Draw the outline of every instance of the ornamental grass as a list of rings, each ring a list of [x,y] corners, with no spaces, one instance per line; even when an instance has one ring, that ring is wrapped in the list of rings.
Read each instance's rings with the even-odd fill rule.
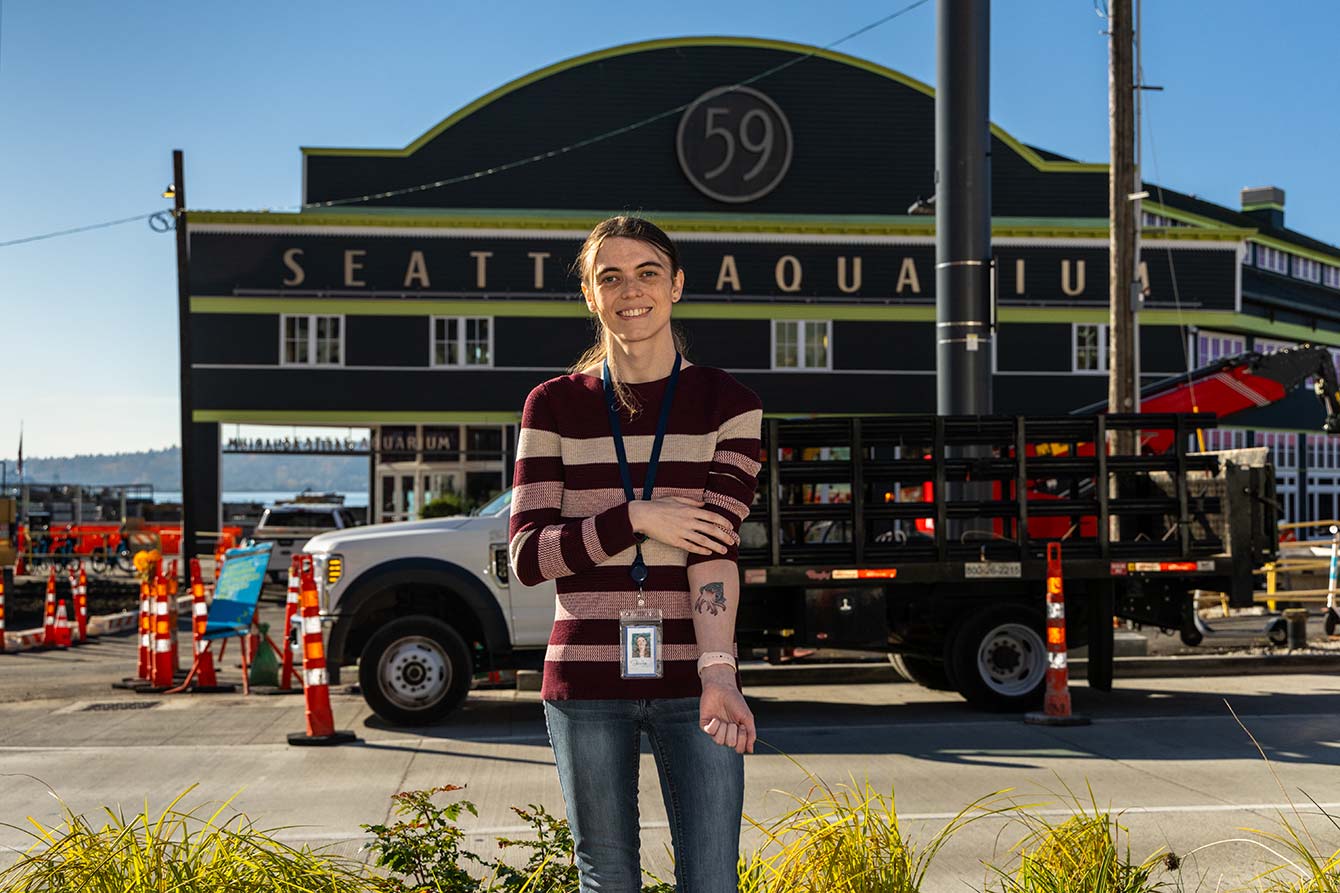
[[[23,828],[35,841],[17,863],[0,873],[0,891],[7,893],[230,893],[359,893],[370,890],[362,864],[283,843],[273,836],[279,829],[260,829],[241,813],[229,813],[230,800],[209,814],[178,808],[194,787],[190,787],[154,816],[147,807],[134,815],[104,807],[101,826],[75,813],[62,801],[62,821],[48,826],[29,818],[32,828]]]

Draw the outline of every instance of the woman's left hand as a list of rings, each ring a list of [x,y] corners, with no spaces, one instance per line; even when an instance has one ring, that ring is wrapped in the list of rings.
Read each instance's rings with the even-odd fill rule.
[[[740,754],[753,753],[756,736],[754,717],[736,683],[734,669],[728,665],[717,664],[705,668],[702,675],[702,694],[700,698],[700,729],[714,739],[716,743],[734,749]]]

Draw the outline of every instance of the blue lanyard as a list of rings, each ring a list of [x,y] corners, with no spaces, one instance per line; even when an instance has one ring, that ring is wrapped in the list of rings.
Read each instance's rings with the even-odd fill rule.
[[[626,498],[630,503],[636,498],[619,419],[618,405],[607,358],[603,363],[602,378],[617,460]],[[651,500],[661,451],[667,428],[681,362],[681,354],[676,350],[675,362],[670,375],[660,411],[657,428],[643,486],[642,500]],[[636,546],[636,554],[630,573],[640,590],[647,579],[648,571],[642,555],[640,539]]]

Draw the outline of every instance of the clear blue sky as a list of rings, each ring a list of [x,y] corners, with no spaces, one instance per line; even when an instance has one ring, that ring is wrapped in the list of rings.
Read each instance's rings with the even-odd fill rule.
[[[155,210],[171,173],[171,149],[185,150],[189,204],[207,210],[283,207],[299,201],[301,145],[401,147],[464,104],[511,79],[556,61],[620,43],[674,36],[714,34],[757,36],[824,45],[906,4],[906,0],[832,3],[681,1],[622,5],[571,0],[565,3],[337,2],[124,3],[3,0],[0,45],[0,241]],[[1288,225],[1331,243],[1340,242],[1340,116],[1334,112],[1340,77],[1335,61],[1340,5],[1314,0],[1269,5],[1241,0],[1146,0],[1143,61],[1148,82],[1165,86],[1147,105],[1145,159],[1146,177],[1233,207],[1244,185],[1275,184],[1286,189]],[[23,416],[27,457],[155,448],[177,443],[177,329],[173,240],[139,223],[0,250],[0,311],[5,385],[0,392],[0,457],[13,458]],[[996,0],[993,6],[992,120],[1023,141],[1090,162],[1107,156],[1107,45],[1092,0]],[[934,84],[934,9],[933,2],[838,47]]]

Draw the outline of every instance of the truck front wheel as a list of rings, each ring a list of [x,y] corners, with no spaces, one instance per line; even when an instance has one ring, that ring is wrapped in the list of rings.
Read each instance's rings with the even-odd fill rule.
[[[950,650],[951,673],[961,695],[973,706],[997,712],[1022,711],[1034,708],[1041,703],[1048,663],[1042,614],[1018,605],[1001,604],[970,614],[959,628]]]
[[[365,700],[377,715],[394,725],[426,725],[440,720],[461,704],[468,695],[472,677],[472,664],[466,643],[451,626],[435,618],[419,615],[396,618],[378,629],[367,641],[359,661],[359,680]]]

